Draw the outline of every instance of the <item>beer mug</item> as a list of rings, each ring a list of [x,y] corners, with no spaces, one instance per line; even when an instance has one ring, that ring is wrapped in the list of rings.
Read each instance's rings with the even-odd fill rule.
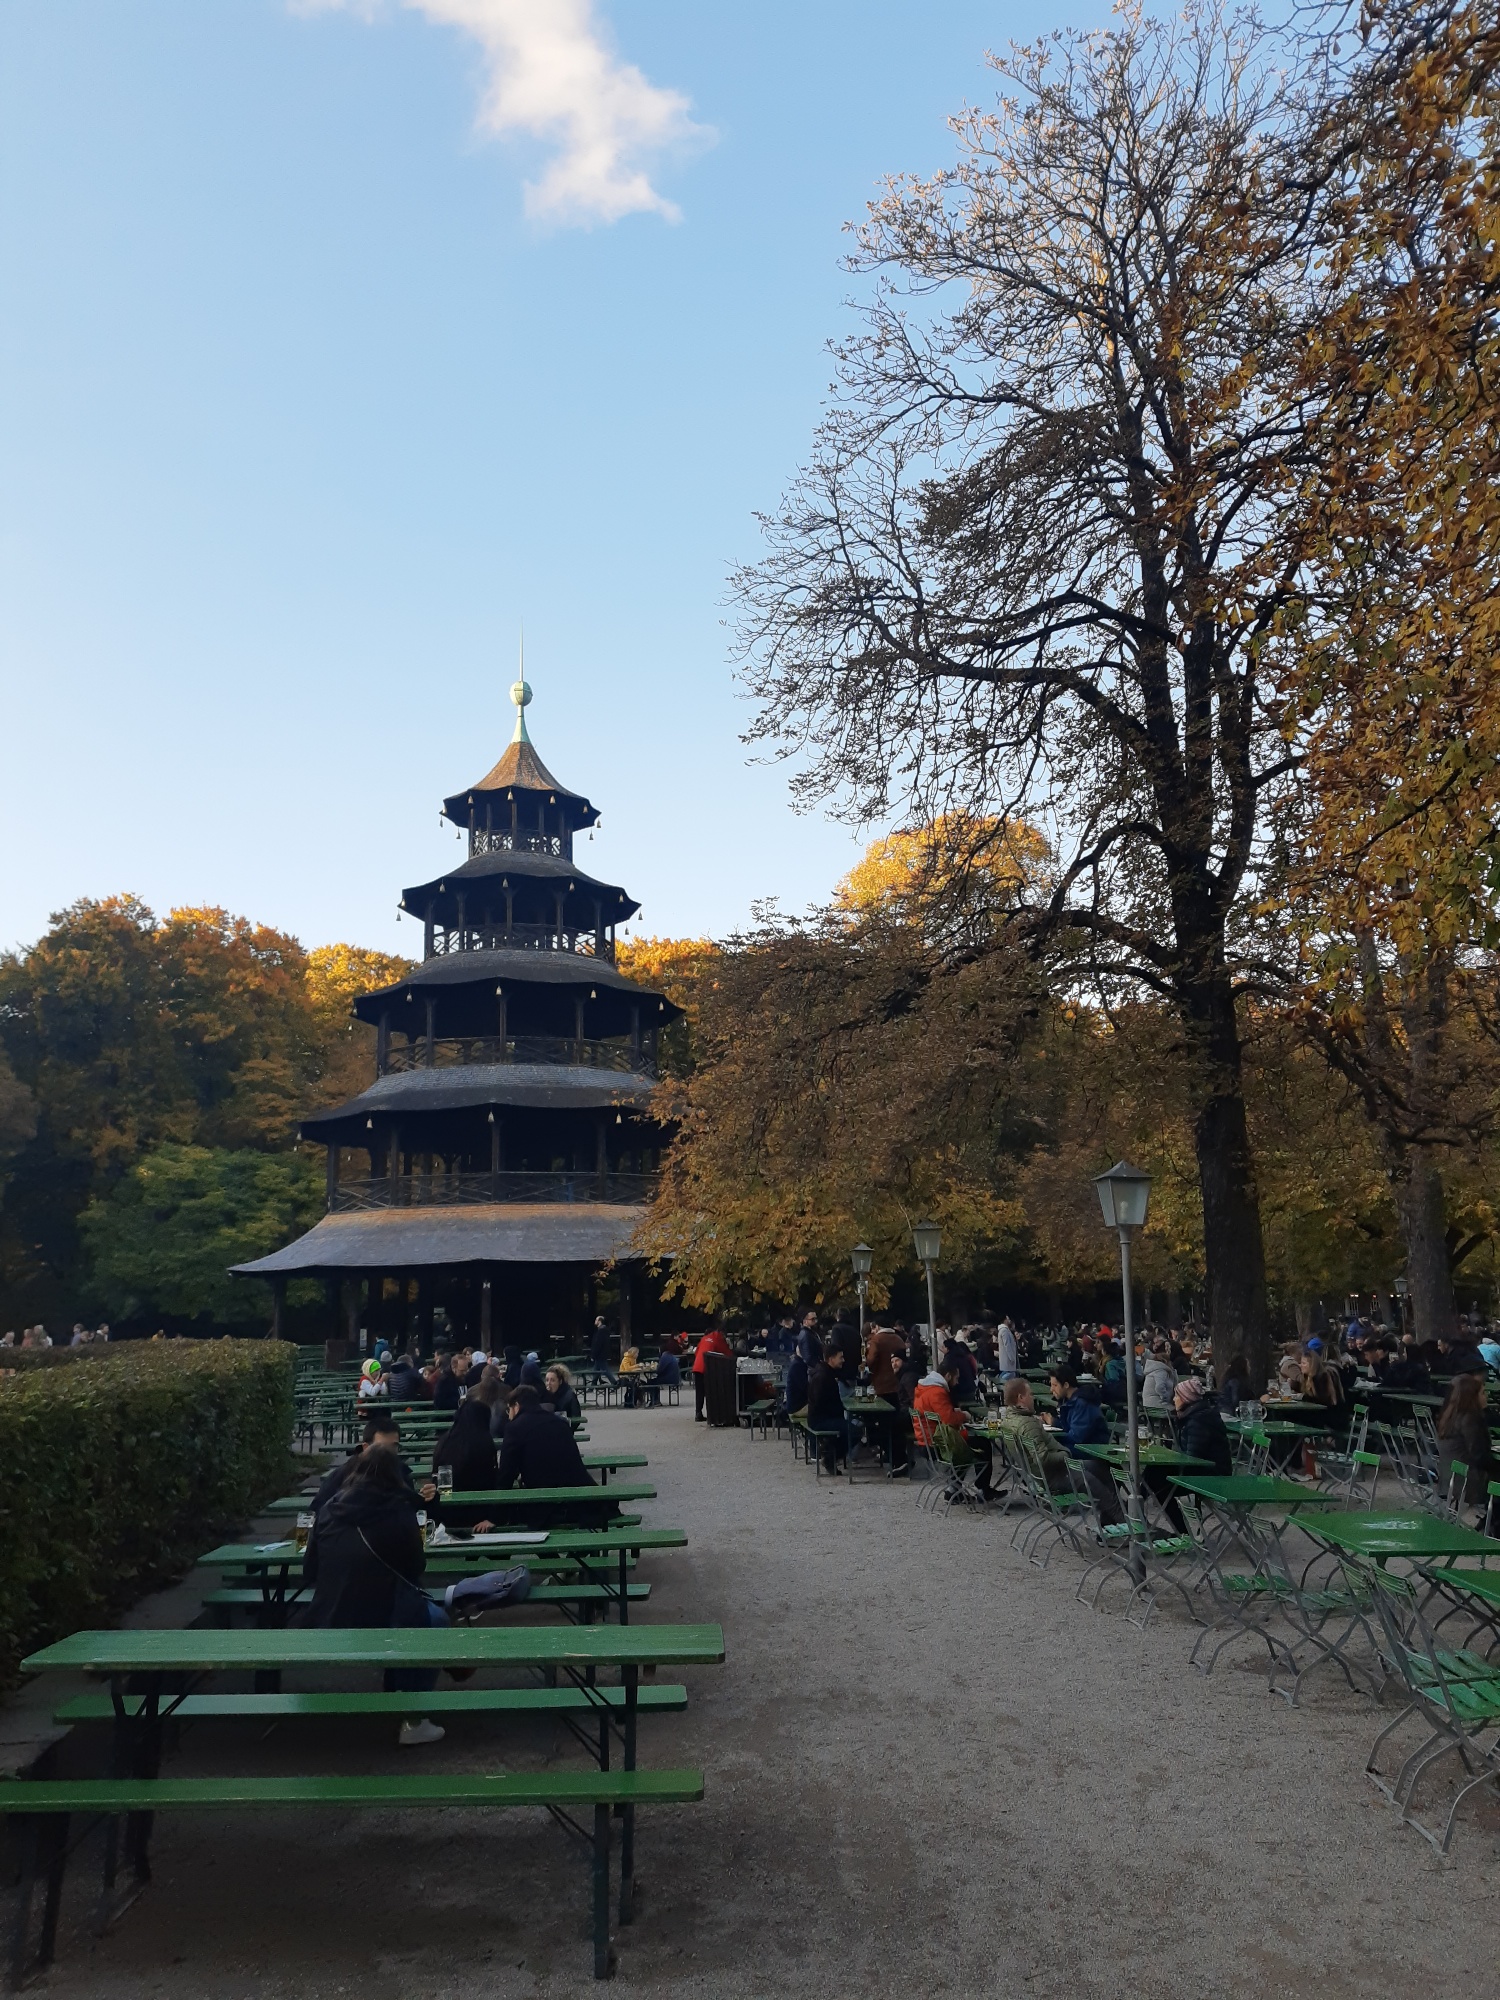
[[[297,1513],[294,1530],[294,1545],[299,1555],[306,1551],[314,1521],[313,1513],[305,1511]]]

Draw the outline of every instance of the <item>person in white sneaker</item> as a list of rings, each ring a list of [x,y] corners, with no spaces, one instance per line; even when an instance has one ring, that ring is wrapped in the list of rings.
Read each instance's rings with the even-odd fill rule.
[[[340,1487],[316,1513],[304,1560],[304,1577],[314,1588],[305,1623],[316,1627],[354,1629],[448,1625],[447,1612],[420,1588],[426,1556],[414,1494],[396,1448],[372,1443],[353,1461]],[[389,1691],[430,1692],[438,1680],[435,1669],[407,1668],[386,1670],[385,1685]],[[408,1747],[440,1742],[445,1732],[425,1717],[413,1716],[402,1723],[398,1743]]]

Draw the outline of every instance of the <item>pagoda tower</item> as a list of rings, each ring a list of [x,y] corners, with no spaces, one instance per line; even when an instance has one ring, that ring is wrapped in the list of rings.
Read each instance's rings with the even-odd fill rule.
[[[278,1324],[288,1278],[322,1277],[348,1323],[397,1335],[410,1331],[412,1309],[425,1332],[439,1303],[457,1330],[487,1347],[584,1338],[607,1266],[625,1333],[640,1302],[629,1245],[652,1192],[663,1134],[650,1109],[660,1032],[681,1010],[615,970],[616,928],[640,908],[623,887],[591,877],[574,862],[574,836],[600,818],[590,801],[558,784],[539,757],[526,727],[531,688],[521,679],[510,690],[517,714],[513,739],[485,778],[444,800],[443,816],[467,833],[467,860],[402,894],[400,909],[423,924],[423,963],[396,985],[361,996],[353,1012],[376,1029],[376,1080],[354,1099],[303,1119],[300,1136],[327,1148],[327,1214],[308,1233],[276,1253],[234,1270],[272,1281]]]

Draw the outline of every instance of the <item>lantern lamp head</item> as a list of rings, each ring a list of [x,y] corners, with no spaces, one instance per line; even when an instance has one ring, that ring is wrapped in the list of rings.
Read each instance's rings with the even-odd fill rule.
[[[1094,1178],[1105,1226],[1117,1230],[1137,1230],[1145,1225],[1151,1185],[1150,1175],[1121,1160],[1106,1173]]]
[[[868,1277],[872,1269],[873,1251],[869,1245],[861,1242],[854,1246],[850,1254],[853,1272],[858,1277]]]
[[[913,1237],[918,1260],[925,1265],[938,1263],[940,1255],[941,1237],[939,1228],[929,1222],[913,1224]]]

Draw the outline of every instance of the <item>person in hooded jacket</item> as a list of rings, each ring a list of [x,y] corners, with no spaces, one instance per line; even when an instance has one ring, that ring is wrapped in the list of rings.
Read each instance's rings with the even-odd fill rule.
[[[435,1447],[432,1471],[446,1465],[452,1467],[454,1493],[494,1489],[497,1470],[496,1446],[492,1433],[492,1417],[500,1399],[499,1380],[487,1383],[483,1378],[456,1409],[452,1426]]]
[[[1167,1342],[1159,1339],[1153,1343],[1151,1353],[1145,1364],[1140,1386],[1142,1408],[1165,1410],[1170,1407],[1177,1378],[1171,1363]]]
[[[420,1589],[426,1556],[414,1493],[396,1449],[375,1444],[356,1457],[338,1491],[316,1515],[303,1560],[303,1574],[313,1593],[303,1620],[308,1626],[339,1629],[384,1629],[447,1625],[446,1612]],[[389,1691],[427,1692],[436,1684],[437,1672],[426,1669],[388,1669],[384,1683]],[[407,1747],[441,1740],[444,1730],[424,1718],[410,1718],[401,1724],[399,1743]]]

